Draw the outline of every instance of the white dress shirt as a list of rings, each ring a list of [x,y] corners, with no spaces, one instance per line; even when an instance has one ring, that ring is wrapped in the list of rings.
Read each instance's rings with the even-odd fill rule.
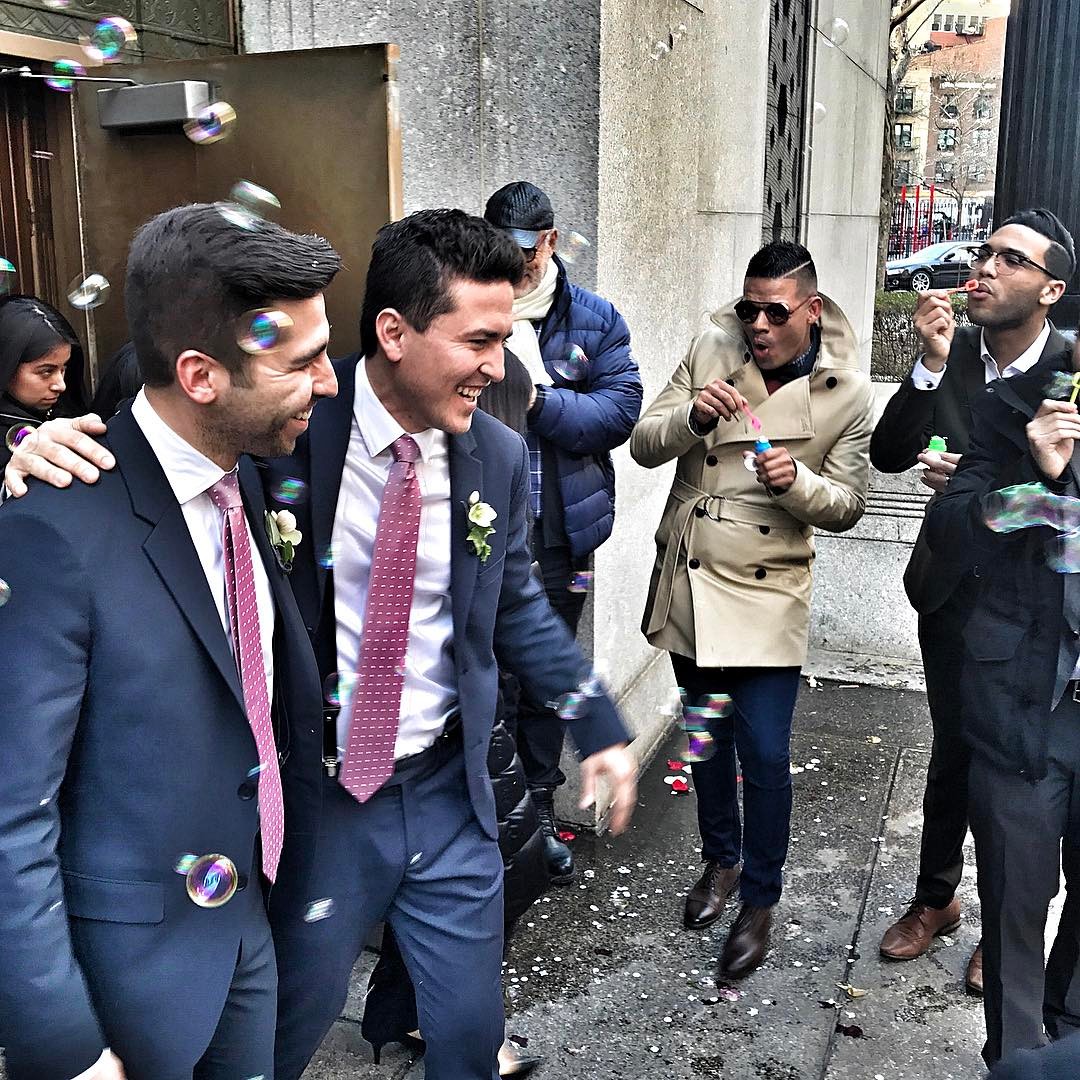
[[[181,509],[232,651],[233,641],[229,623],[223,552],[223,515],[214,505],[207,491],[225,475],[223,470],[171,429],[157,413],[146,397],[144,390],[140,390],[132,405],[132,414],[163,470]],[[264,667],[266,671],[268,699],[273,701],[273,636],[275,620],[275,606],[268,576],[245,516],[252,556]]]
[[[448,439],[444,432],[430,429],[411,435],[419,447],[420,457],[415,466],[422,498],[414,593],[412,602],[395,758],[419,753],[434,742],[457,707],[458,696],[453,651],[453,625],[450,593],[451,503]],[[405,432],[373,392],[363,358],[357,363],[352,425],[339,492],[332,535],[338,674],[358,672],[374,542],[382,497],[393,459],[390,445]],[[337,732],[339,758],[347,748],[352,701],[351,686],[342,679]]]
[[[985,327],[980,333],[980,355],[984,364],[986,385],[1000,378],[1007,378],[1030,370],[1040,359],[1050,335],[1051,329],[1050,323],[1046,322],[1042,330],[1031,346],[1001,372],[998,371],[997,364],[987,346]],[[921,355],[913,368],[911,377],[916,388],[922,390],[936,390],[940,385],[945,369],[939,372],[933,372],[924,367]]]

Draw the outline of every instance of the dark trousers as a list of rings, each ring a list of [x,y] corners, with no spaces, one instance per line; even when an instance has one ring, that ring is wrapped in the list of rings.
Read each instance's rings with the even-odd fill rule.
[[[399,772],[365,804],[358,803],[335,779],[324,778],[323,814],[312,875],[303,897],[270,905],[280,974],[275,1080],[297,1080],[344,1006],[354,965],[377,922],[390,922],[416,992],[419,1024],[426,1043],[425,1074],[430,1080],[496,1080],[496,1055],[504,1037],[501,968],[503,936],[502,861],[496,841],[483,833],[468,796],[463,753],[457,745],[420,770]],[[320,899],[333,900],[332,916],[312,922],[304,920],[308,905]]]
[[[799,684],[800,668],[700,668],[689,658],[670,654],[676,679],[692,704],[709,693],[727,693],[735,703],[732,714],[709,723],[717,752],[709,760],[691,765],[696,792],[703,859],[728,867],[743,861],[740,883],[741,900],[750,905],[769,908],[778,902],[782,889],[782,870],[788,850],[792,801],[790,766],[790,732]],[[736,755],[742,770],[745,826],[740,823]]]
[[[559,766],[564,741],[565,725],[551,709],[540,703],[521,698],[518,704],[515,737],[529,787],[553,789],[565,783],[565,776]],[[575,572],[568,547],[548,547],[544,545],[541,523],[534,526],[532,547],[534,560],[539,563],[543,583],[551,607],[563,620],[572,634],[576,635],[586,598],[586,593],[571,592],[569,588]],[[543,664],[543,657],[536,657],[534,663]]]
[[[1080,826],[1080,707],[1068,691],[1052,717],[1047,777],[1034,784],[1015,773],[1002,771],[978,753],[972,760],[970,775],[970,817],[976,848],[983,931],[986,1040],[982,1056],[989,1066],[1013,1050],[1037,1047],[1044,1043],[1044,1023],[1053,1038],[1068,1034],[1080,1024],[1080,936],[1080,910],[1071,896],[1066,903],[1049,963],[1044,966],[1044,934],[1049,904],[1058,891],[1065,836]],[[1069,878],[1077,871],[1078,853],[1073,847],[1065,847],[1064,867]]]
[[[943,908],[951,902],[962,877],[964,862],[963,850],[968,830],[968,776],[972,753],[963,736],[959,684],[964,652],[962,632],[970,613],[967,587],[963,585],[939,610],[919,618],[919,633],[933,737],[923,802],[923,829],[915,899],[936,908]]]
[[[194,1050],[182,1065],[176,1047],[162,1047],[163,1039],[154,1037],[154,1032],[140,1031],[136,1040],[130,1040],[109,1023],[104,1023],[106,1038],[123,1064],[127,1080],[235,1080],[239,1077],[263,1076],[265,1080],[274,1080],[273,1053],[277,1007],[277,977],[273,944],[260,889],[255,887],[237,893],[229,903],[249,905],[249,913],[237,953],[234,974],[213,1035],[208,1045]],[[125,1024],[137,1024],[138,1016],[124,1017]]]

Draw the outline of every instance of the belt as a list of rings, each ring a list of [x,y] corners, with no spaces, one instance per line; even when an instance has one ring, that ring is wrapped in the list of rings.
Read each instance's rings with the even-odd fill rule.
[[[447,756],[462,743],[462,730],[460,713],[454,713],[448,719],[443,731],[430,746],[414,754],[404,756],[395,761],[394,772],[386,784],[393,784],[395,776],[410,776],[434,763],[439,763],[441,754]],[[328,706],[324,710],[324,749],[323,764],[327,776],[334,779],[339,769],[336,721],[341,708]]]

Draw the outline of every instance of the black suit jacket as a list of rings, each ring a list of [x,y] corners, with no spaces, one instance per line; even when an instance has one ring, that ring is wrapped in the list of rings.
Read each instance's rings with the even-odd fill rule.
[[[947,487],[928,507],[925,530],[931,552],[956,575],[976,569],[981,587],[963,635],[966,656],[961,679],[964,730],[969,742],[998,768],[1038,780],[1046,775],[1047,745],[1053,703],[1058,689],[1059,650],[1065,633],[1073,634],[1080,654],[1080,621],[1065,612],[1066,577],[1046,566],[1046,544],[1058,535],[1048,527],[1029,528],[1006,534],[991,531],[985,523],[990,493],[1011,485],[1042,481],[1051,491],[1076,493],[1080,448],[1061,482],[1044,479],[1029,452],[1025,428],[1045,394],[1047,384],[1056,371],[1070,370],[1068,353],[1045,358],[1027,373],[990,384],[973,406],[972,443]]]
[[[929,391],[916,388],[910,375],[901,385],[887,405],[872,437],[870,451],[871,464],[881,472],[898,473],[911,468],[933,434],[946,437],[949,452],[964,455],[970,450],[972,404],[985,391],[984,365],[980,355],[980,327],[963,327],[956,331],[947,366],[937,390]],[[925,518],[904,576],[905,589],[913,608],[922,615],[930,614],[944,605],[953,594],[964,574],[948,561],[933,558],[925,536]],[[1039,363],[1068,354],[1070,344],[1051,326],[1051,332]]]
[[[118,464],[91,486],[77,483],[64,490],[34,484],[25,498],[0,506],[0,549],[11,596],[0,612],[4,671],[0,711],[0,1033],[11,1080],[65,1080],[89,1068],[107,1044],[140,1075],[171,1075],[180,1064],[194,1062],[213,1036],[234,971],[238,948],[261,906],[256,862],[257,799],[248,774],[260,762],[228,640],[180,507],[127,406],[109,423],[106,441]],[[275,731],[281,755],[309,762],[318,781],[319,680],[310,645],[285,576],[277,565],[265,534],[262,488],[250,461],[240,471],[241,494],[275,599]],[[228,855],[239,869],[246,889],[214,911],[195,906],[174,866],[182,853]]]

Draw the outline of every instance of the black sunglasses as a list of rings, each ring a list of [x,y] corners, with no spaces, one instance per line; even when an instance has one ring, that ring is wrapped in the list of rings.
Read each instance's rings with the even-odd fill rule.
[[[770,325],[779,326],[786,324],[794,312],[809,303],[815,297],[812,295],[790,310],[784,302],[775,302],[764,304],[758,303],[744,298],[737,302],[734,309],[738,319],[745,324],[753,324],[757,319],[759,314],[763,312]]]

